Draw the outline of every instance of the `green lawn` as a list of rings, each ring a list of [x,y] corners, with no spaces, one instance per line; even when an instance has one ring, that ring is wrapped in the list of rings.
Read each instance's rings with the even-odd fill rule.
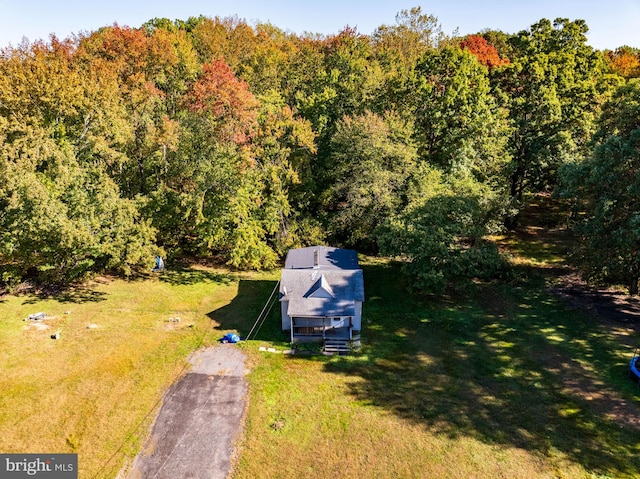
[[[434,298],[409,294],[395,262],[363,257],[366,294],[362,350],[353,356],[288,355],[259,352],[259,345],[287,349],[286,338],[280,331],[277,306],[254,340],[240,345],[249,357],[250,405],[234,473],[235,479],[329,477],[354,478],[574,478],[637,477],[640,473],[640,390],[626,377],[626,364],[640,339],[631,327],[569,309],[548,292],[544,271],[550,262],[558,266],[557,254],[547,247],[536,247],[533,237],[506,237],[501,240],[518,254],[521,271],[510,284],[475,284],[453,295]],[[277,281],[278,272],[246,275],[199,267],[128,281],[106,279],[59,297],[7,296],[0,299],[0,352],[5,371],[0,380],[0,450],[7,452],[79,452],[81,478],[112,478],[135,455],[146,435],[164,390],[183,372],[189,352],[212,343],[230,329],[246,335]],[[53,316],[48,330],[40,331],[21,319],[40,310]],[[54,331],[61,331],[60,340],[49,339]],[[181,323],[167,322],[178,315]]]
[[[484,478],[585,477],[637,477],[640,472],[640,432],[638,422],[640,391],[626,378],[626,364],[637,337],[624,327],[602,326],[595,318],[567,309],[546,291],[544,279],[534,274],[531,279],[516,285],[477,285],[464,294],[449,298],[420,298],[407,294],[396,264],[371,259],[364,262],[366,292],[364,346],[360,354],[349,357],[290,357],[282,355],[253,355],[255,363],[251,379],[252,391],[246,436],[235,477],[393,477]]]
[[[29,295],[0,297],[0,363],[4,366],[0,379],[0,451],[7,453],[78,452],[81,478],[113,478],[127,460],[134,456],[145,438],[163,393],[182,372],[189,354],[197,348],[214,343],[223,334],[208,315],[231,301],[236,294],[240,277],[225,271],[202,268],[192,268],[129,281],[103,278],[53,298],[45,298]],[[41,323],[23,321],[28,315],[43,311],[51,318]],[[60,332],[59,340],[50,339],[55,332]],[[180,322],[169,322],[169,318],[180,317]]]

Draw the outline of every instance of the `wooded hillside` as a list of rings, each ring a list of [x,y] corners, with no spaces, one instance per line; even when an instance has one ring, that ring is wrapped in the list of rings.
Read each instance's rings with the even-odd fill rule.
[[[11,289],[25,280],[38,283],[75,281],[91,273],[108,271],[129,274],[139,268],[151,269],[155,257],[212,257],[238,268],[272,268],[289,248],[324,242],[402,258],[416,288],[437,292],[453,280],[500,277],[508,267],[486,235],[505,227],[514,228],[526,193],[553,192],[573,205],[585,267],[592,279],[625,283],[636,293],[640,269],[640,213],[638,168],[640,164],[640,50],[628,47],[601,53],[586,44],[587,25],[581,20],[543,20],[514,35],[492,30],[461,38],[444,36],[436,18],[416,8],[399,12],[394,23],[381,26],[370,36],[348,27],[333,36],[295,35],[270,24],[249,24],[238,18],[153,19],[137,29],[115,25],[69,39],[54,38],[0,51],[0,286]]]

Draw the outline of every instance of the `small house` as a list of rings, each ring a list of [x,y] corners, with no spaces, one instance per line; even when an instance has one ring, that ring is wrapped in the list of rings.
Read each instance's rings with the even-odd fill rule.
[[[290,250],[287,255],[281,277],[279,294],[281,306],[282,329],[290,333],[291,342],[323,342],[325,351],[340,352],[350,350],[351,345],[359,345],[362,319],[362,304],[364,300],[363,271],[359,268],[357,251],[324,246],[314,246]]]

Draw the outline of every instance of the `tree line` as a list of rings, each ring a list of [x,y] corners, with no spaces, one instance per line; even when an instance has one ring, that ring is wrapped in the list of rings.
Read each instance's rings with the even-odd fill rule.
[[[595,279],[637,285],[640,274],[640,206],[637,193],[640,53],[629,46],[604,53],[586,45],[587,25],[582,20],[543,20],[516,34],[488,30],[465,37],[446,36],[435,17],[414,8],[401,11],[393,24],[380,26],[369,36],[349,27],[334,35],[294,34],[267,23],[250,24],[238,18],[153,19],[138,28],[111,26],[63,40],[27,42],[0,50],[0,283],[8,289],[24,281],[54,283],[81,280],[89,274],[108,271],[128,274],[153,265],[153,257],[210,257],[240,269],[273,268],[289,248],[325,242],[403,259],[404,269],[418,290],[437,291],[466,278],[495,278],[506,272],[506,262],[486,235],[515,224],[526,192],[554,191],[573,201],[586,271]]]

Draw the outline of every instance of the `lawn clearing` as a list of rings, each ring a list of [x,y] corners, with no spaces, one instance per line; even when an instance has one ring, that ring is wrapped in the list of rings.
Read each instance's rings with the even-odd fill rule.
[[[557,217],[539,227],[538,204],[527,210],[521,230],[495,239],[512,254],[518,273],[510,284],[476,284],[447,297],[420,297],[408,294],[397,263],[369,258],[363,261],[366,295],[362,352],[349,357],[293,357],[252,353],[256,364],[251,375],[252,397],[244,445],[234,479],[290,477],[397,478],[634,478],[640,476],[640,390],[627,378],[627,363],[640,339],[640,325],[590,313],[565,303],[548,288],[568,266],[563,252],[570,237],[557,225],[563,211],[549,208],[550,198],[539,198]]]
[[[0,299],[0,346],[3,368],[0,384],[0,451],[7,453],[75,452],[79,454],[80,478],[114,478],[124,463],[134,456],[145,439],[163,393],[182,372],[191,351],[215,342],[223,333],[208,315],[231,301],[236,296],[240,276],[224,271],[201,268],[192,268],[132,281],[103,278],[54,298],[44,299],[32,296],[6,296]],[[28,315],[40,311],[46,312],[49,318],[38,323],[23,321]],[[51,339],[51,334],[60,331],[60,339]]]
[[[367,292],[364,317],[367,321],[361,353],[348,357],[292,357],[254,352],[260,342],[248,346],[255,363],[250,378],[253,392],[242,453],[234,479],[283,477],[404,478],[413,477],[464,478],[551,478],[636,477],[640,471],[640,436],[638,399],[640,392],[626,377],[626,362],[634,332],[621,326],[614,330],[583,313],[571,311],[547,291],[543,277],[533,275],[529,281],[513,285],[480,285],[454,298],[420,298],[407,294],[396,264],[372,259],[363,262]]]

